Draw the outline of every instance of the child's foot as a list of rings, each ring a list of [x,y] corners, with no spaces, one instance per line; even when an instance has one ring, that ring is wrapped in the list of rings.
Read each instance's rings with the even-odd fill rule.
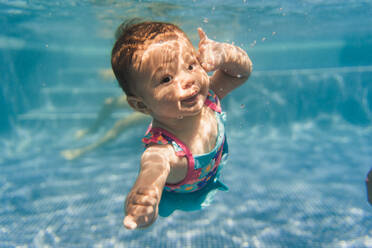
[[[65,150],[61,152],[61,155],[67,160],[72,160],[80,156],[81,156],[82,152],[80,149],[76,149],[72,150]]]
[[[156,187],[141,187],[131,191],[126,200],[126,206],[125,210],[126,214],[123,223],[126,228],[131,229],[142,228],[147,227],[153,223],[156,219],[158,215],[158,206],[160,201],[160,197],[158,191]]]

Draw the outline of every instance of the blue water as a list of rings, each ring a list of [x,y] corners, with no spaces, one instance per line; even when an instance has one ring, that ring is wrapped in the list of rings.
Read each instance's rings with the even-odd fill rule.
[[[372,247],[372,207],[366,200],[365,176],[372,165],[372,2],[363,0],[273,1],[244,0],[204,1],[97,1],[52,1],[0,0],[0,247],[294,247]],[[181,26],[196,45],[198,41],[196,29],[200,25],[212,39],[234,43],[246,49],[254,64],[254,71],[249,82],[222,101],[227,114],[230,157],[222,178],[231,190],[216,195],[214,204],[205,210],[190,213],[176,212],[168,218],[159,218],[153,226],[143,231],[128,231],[122,227],[123,201],[136,177],[142,147],[140,140],[147,124],[137,126],[120,135],[117,140],[76,160],[66,161],[59,154],[63,149],[87,145],[101,137],[118,119],[128,114],[128,110],[118,111],[98,133],[81,140],[74,139],[74,133],[93,121],[105,98],[122,94],[113,79],[101,76],[99,72],[110,67],[109,62],[114,30],[122,19],[136,16],[172,22]]]

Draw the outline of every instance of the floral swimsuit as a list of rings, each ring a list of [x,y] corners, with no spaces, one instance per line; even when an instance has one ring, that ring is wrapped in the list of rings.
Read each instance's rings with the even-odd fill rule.
[[[210,182],[218,180],[218,174],[222,167],[221,160],[226,160],[228,149],[224,127],[225,115],[221,110],[219,99],[215,93],[209,90],[205,105],[212,109],[215,113],[218,124],[218,132],[216,144],[213,150],[205,154],[193,156],[189,148],[181,141],[172,134],[164,129],[160,128],[154,128],[150,125],[148,130],[142,141],[144,142],[146,146],[153,143],[160,144],[172,144],[177,156],[186,157],[188,162],[188,169],[186,177],[181,182],[174,184],[166,184],[164,189],[171,192],[184,193],[194,192],[203,188]]]

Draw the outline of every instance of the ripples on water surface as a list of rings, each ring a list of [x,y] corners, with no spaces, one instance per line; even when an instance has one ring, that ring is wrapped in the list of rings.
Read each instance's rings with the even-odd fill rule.
[[[372,49],[371,3],[365,1],[190,1],[0,1],[0,68],[1,72],[0,123],[0,248],[27,245],[34,247],[327,247],[372,247],[372,207],[367,203],[364,181],[367,172],[372,165],[372,61],[369,55]],[[230,158],[222,177],[229,186],[230,192],[218,194],[213,205],[208,210],[189,213],[175,212],[171,217],[161,218],[150,228],[144,231],[129,232],[122,227],[124,197],[135,179],[142,147],[139,141],[147,124],[141,125],[121,135],[118,140],[75,161],[65,161],[58,155],[61,150],[88,144],[101,136],[105,130],[77,143],[73,138],[74,132],[91,122],[105,97],[121,94],[111,78],[100,76],[99,71],[109,67],[109,54],[113,42],[112,33],[122,18],[135,16],[151,18],[178,23],[189,35],[193,42],[197,44],[196,27],[202,26],[210,37],[223,41],[234,42],[248,51],[254,63],[254,72],[249,82],[223,101],[227,113]],[[127,112],[123,111],[114,117],[106,128]]]

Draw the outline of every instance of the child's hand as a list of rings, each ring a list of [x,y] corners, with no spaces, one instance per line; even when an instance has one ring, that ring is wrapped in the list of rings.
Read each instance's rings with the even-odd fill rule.
[[[224,49],[224,45],[221,43],[212,40],[208,38],[204,31],[200,28],[198,28],[199,37],[200,37],[198,53],[198,59],[201,65],[204,69],[206,72],[214,71],[220,68],[222,64],[224,64],[226,56]]]
[[[140,187],[131,192],[128,196],[126,200],[126,210],[125,208],[126,215],[123,222],[124,226],[129,229],[133,229],[150,226],[156,219],[158,214],[158,207],[160,199],[159,198],[159,193],[156,187],[153,188],[149,187]]]
[[[248,78],[251,72],[252,68],[252,63],[247,54],[244,50],[232,44],[224,43],[217,42],[209,39],[205,33],[201,28],[198,28],[199,38],[200,36],[198,55],[198,59],[200,63],[206,72],[215,71],[219,69],[229,76],[234,78],[241,79],[242,83]]]

